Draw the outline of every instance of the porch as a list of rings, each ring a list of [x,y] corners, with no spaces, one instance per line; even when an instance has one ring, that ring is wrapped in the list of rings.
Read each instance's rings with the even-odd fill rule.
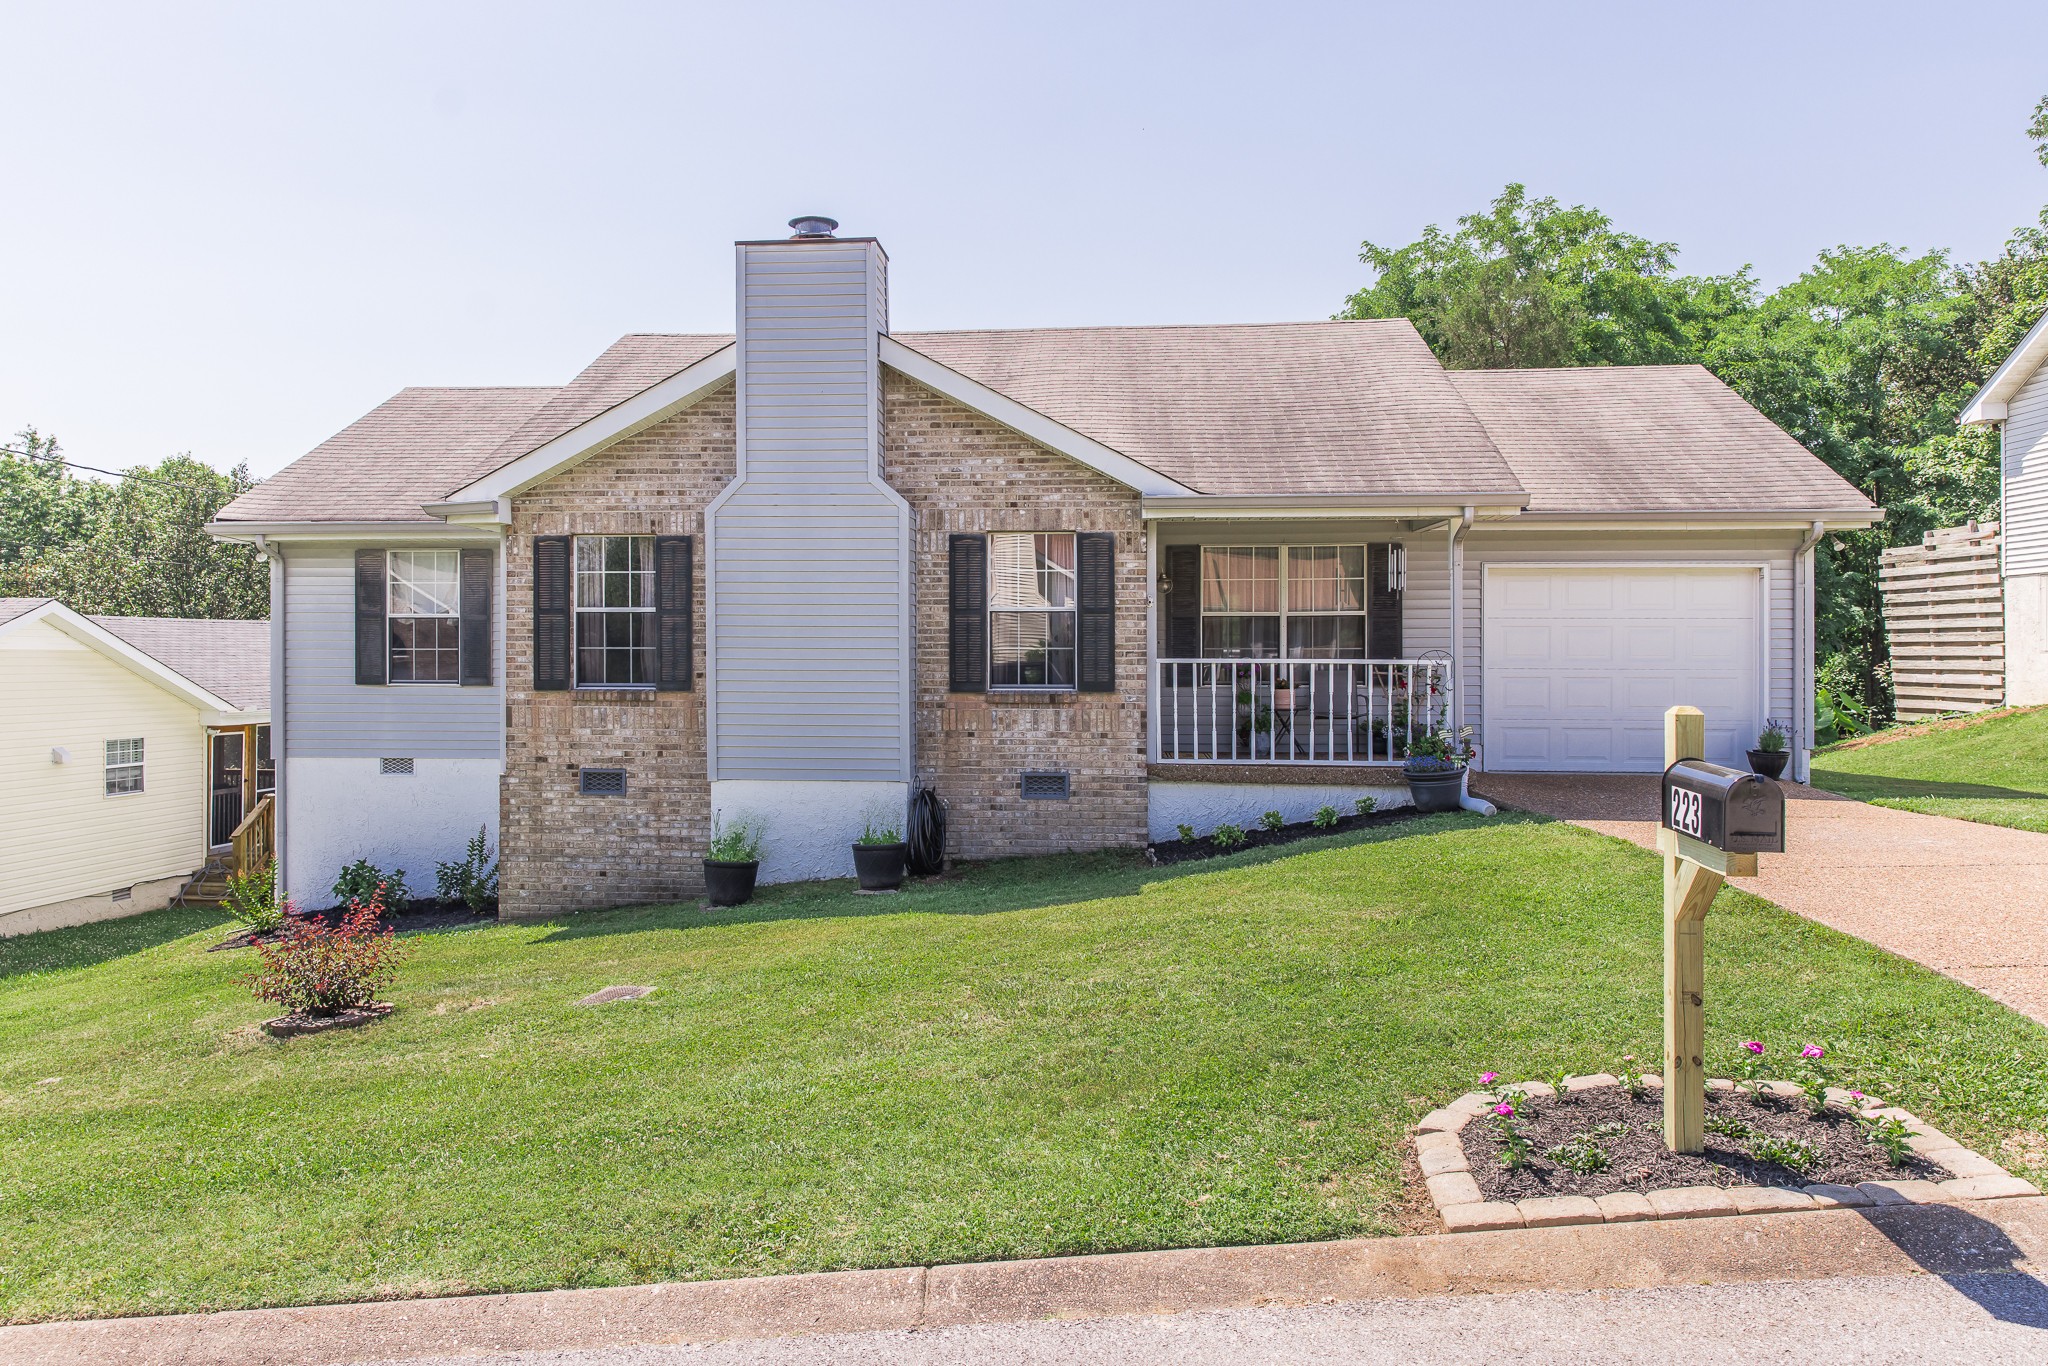
[[[1155,661],[1151,709],[1154,761],[1161,764],[1287,764],[1354,765],[1398,763],[1421,735],[1453,727],[1453,661],[1445,650],[1414,659],[1250,659],[1168,658]]]

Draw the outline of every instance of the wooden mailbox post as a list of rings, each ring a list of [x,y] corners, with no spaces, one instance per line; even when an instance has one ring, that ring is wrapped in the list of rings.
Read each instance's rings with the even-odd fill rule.
[[[1699,1153],[1704,1148],[1704,921],[1714,899],[1727,877],[1754,877],[1758,870],[1757,851],[1783,851],[1783,794],[1771,780],[1704,762],[1705,718],[1700,709],[1678,705],[1665,715],[1665,774],[1658,845],[1664,856],[1664,1123],[1666,1147],[1677,1153]]]

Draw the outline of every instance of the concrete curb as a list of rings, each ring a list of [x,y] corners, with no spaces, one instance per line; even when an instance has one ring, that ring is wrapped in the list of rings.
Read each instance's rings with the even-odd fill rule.
[[[1071,1318],[1091,1318],[1476,1293],[1602,1289],[1911,1274],[1955,1275],[2048,1270],[2048,1199],[2026,1198],[1957,1205],[1906,1205],[1690,1221],[1645,1221],[1275,1246],[1183,1250],[647,1286],[0,1327],[0,1365],[45,1366],[306,1366],[466,1353],[575,1350]]]

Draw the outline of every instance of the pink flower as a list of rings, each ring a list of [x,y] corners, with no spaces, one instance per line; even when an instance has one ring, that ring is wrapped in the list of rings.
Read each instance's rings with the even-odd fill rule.
[[[1765,1047],[1760,1041],[1744,1041],[1740,1046],[1758,1057],[1765,1053]]]
[[[1493,1113],[1503,1117],[1510,1117],[1516,1112],[1512,1103],[1504,1101],[1493,1107]]]
[[[1826,1050],[1820,1046],[1809,1044],[1802,1048],[1800,1056],[1807,1059],[1820,1059],[1825,1057]]]
[[[1499,1075],[1497,1072],[1489,1071],[1484,1073],[1480,1076],[1479,1080],[1482,1085],[1489,1085],[1498,1079]]]
[[[1853,1099],[1860,1100],[1865,1098],[1865,1094],[1859,1090],[1852,1090],[1847,1093]]]

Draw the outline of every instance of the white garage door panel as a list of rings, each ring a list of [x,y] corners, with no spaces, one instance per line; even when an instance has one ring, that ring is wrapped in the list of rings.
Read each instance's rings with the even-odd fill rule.
[[[1496,769],[1654,771],[1662,766],[1664,712],[1670,705],[1693,704],[1707,713],[1707,758],[1735,765],[1760,726],[1760,574],[1753,568],[1488,569],[1483,650],[1486,763]]]

